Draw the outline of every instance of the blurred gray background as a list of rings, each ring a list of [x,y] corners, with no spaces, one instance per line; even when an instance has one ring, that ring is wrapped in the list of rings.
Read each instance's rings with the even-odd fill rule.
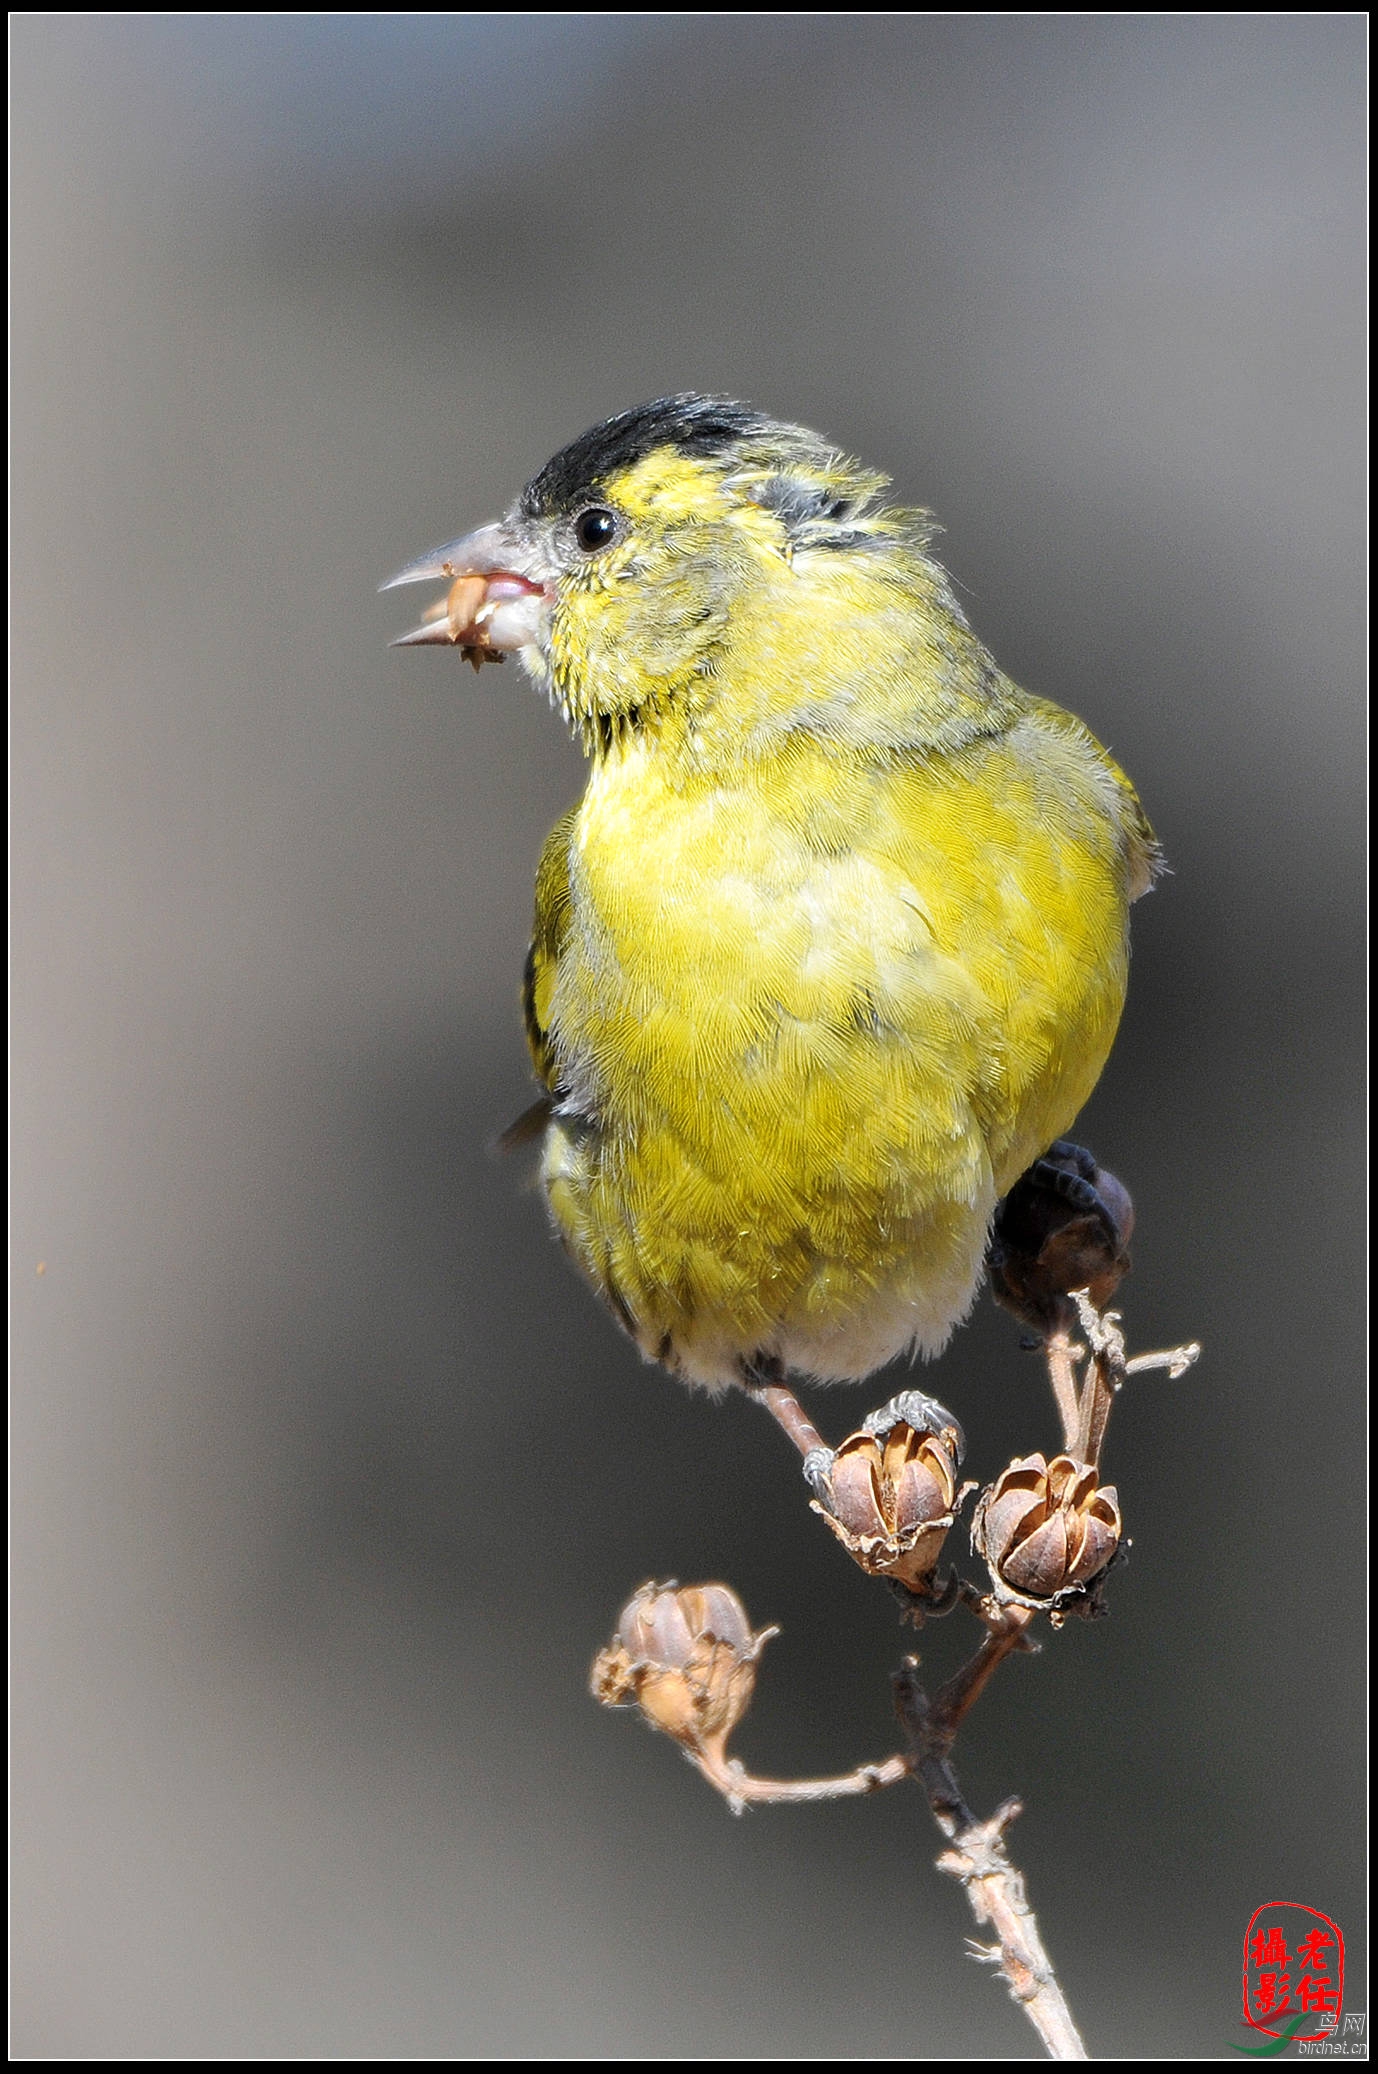
[[[1247,1917],[1275,1897],[1321,1907],[1351,1933],[1349,2008],[1363,2008],[1361,1921],[1363,323],[1366,33],[1362,17],[106,17],[14,23],[15,1513],[17,2057],[1033,2057],[1033,2032],[963,1948],[971,1926],[918,1794],[733,1820],[665,1742],[586,1699],[588,1660],[647,1575],[730,1579],[759,1623],[781,1622],[739,1750],[766,1772],[843,1767],[893,1747],[887,1675],[911,1640],[809,1514],[789,1450],[747,1403],[708,1404],[639,1363],[561,1259],[521,1166],[486,1149],[531,1093],[515,1001],[540,838],[582,782],[578,755],[520,674],[386,649],[412,604],[374,591],[403,560],[498,512],[550,452],[604,414],[680,386],[728,391],[825,430],[936,511],[973,621],[1013,676],[1081,713],[1134,774],[1176,872],[1137,912],[1132,996],[1118,1049],[1079,1134],[1129,1182],[1141,1220],[1125,1307],[1136,1347],[1199,1335],[1208,1353],[1192,1381],[1137,1384],[1112,1423],[1108,1457],[1135,1543],[1106,1620],[1007,1668],[963,1735],[962,1774],[977,1807],[1025,1795],[1015,1852],[1094,2052],[1229,2057]],[[978,1476],[1054,1435],[1041,1373],[986,1302],[927,1382],[965,1418]],[[814,1404],[836,1436],[901,1378]],[[934,1677],[970,1642],[954,1622],[921,1638]]]

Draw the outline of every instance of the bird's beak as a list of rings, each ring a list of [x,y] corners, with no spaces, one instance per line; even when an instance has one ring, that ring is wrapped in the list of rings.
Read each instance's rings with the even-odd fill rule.
[[[424,612],[419,625],[390,644],[396,646],[441,644],[457,646],[476,669],[486,660],[500,661],[505,653],[542,644],[554,592],[532,548],[512,523],[495,523],[421,556],[379,587],[383,590],[421,581],[448,581],[448,593]]]

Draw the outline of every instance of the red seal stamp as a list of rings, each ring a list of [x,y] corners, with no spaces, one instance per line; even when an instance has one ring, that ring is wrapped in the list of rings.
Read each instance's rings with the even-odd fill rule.
[[[1299,1903],[1272,1902],[1255,1911],[1245,1932],[1243,1956],[1243,2007],[1245,2024],[1271,2037],[1306,2043],[1333,2038],[1343,2006],[1344,1940],[1337,1924],[1321,1911]]]

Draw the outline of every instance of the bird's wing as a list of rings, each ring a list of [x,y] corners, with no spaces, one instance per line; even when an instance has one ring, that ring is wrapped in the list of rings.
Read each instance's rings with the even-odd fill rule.
[[[1124,842],[1128,868],[1128,897],[1132,902],[1149,890],[1167,868],[1161,847],[1127,775],[1080,719],[1050,701],[1028,697],[1028,706],[1036,711],[1039,721],[1053,733],[1077,745],[1109,781],[1117,808],[1116,817]]]
[[[550,1006],[561,955],[569,929],[571,914],[568,863],[569,843],[576,810],[570,809],[553,828],[543,848],[536,879],[533,932],[524,972],[523,1009],[527,1039],[536,1071],[551,1096],[558,1092],[558,1064],[549,1033]]]

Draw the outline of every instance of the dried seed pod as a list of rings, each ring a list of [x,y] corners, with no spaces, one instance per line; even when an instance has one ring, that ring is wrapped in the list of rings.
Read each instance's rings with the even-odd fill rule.
[[[649,1722],[693,1750],[720,1750],[750,1704],[759,1652],[776,1629],[753,1632],[742,1603],[728,1587],[719,1584],[685,1587],[647,1583],[624,1606],[612,1644],[595,1659],[591,1682],[594,1697],[607,1706],[636,1705]]]
[[[959,1425],[940,1405],[916,1392],[906,1392],[872,1415],[835,1450],[815,1449],[807,1459],[804,1470],[816,1494],[813,1505],[859,1565],[870,1574],[893,1579],[915,1593],[926,1591],[954,1515],[963,1442]]]
[[[988,1564],[998,1595],[1042,1608],[1082,1589],[1100,1575],[1115,1554],[1123,1529],[1116,1488],[1099,1484],[1096,1471],[1064,1454],[1047,1461],[1040,1453],[1013,1462],[979,1499],[972,1524],[972,1544]]]

